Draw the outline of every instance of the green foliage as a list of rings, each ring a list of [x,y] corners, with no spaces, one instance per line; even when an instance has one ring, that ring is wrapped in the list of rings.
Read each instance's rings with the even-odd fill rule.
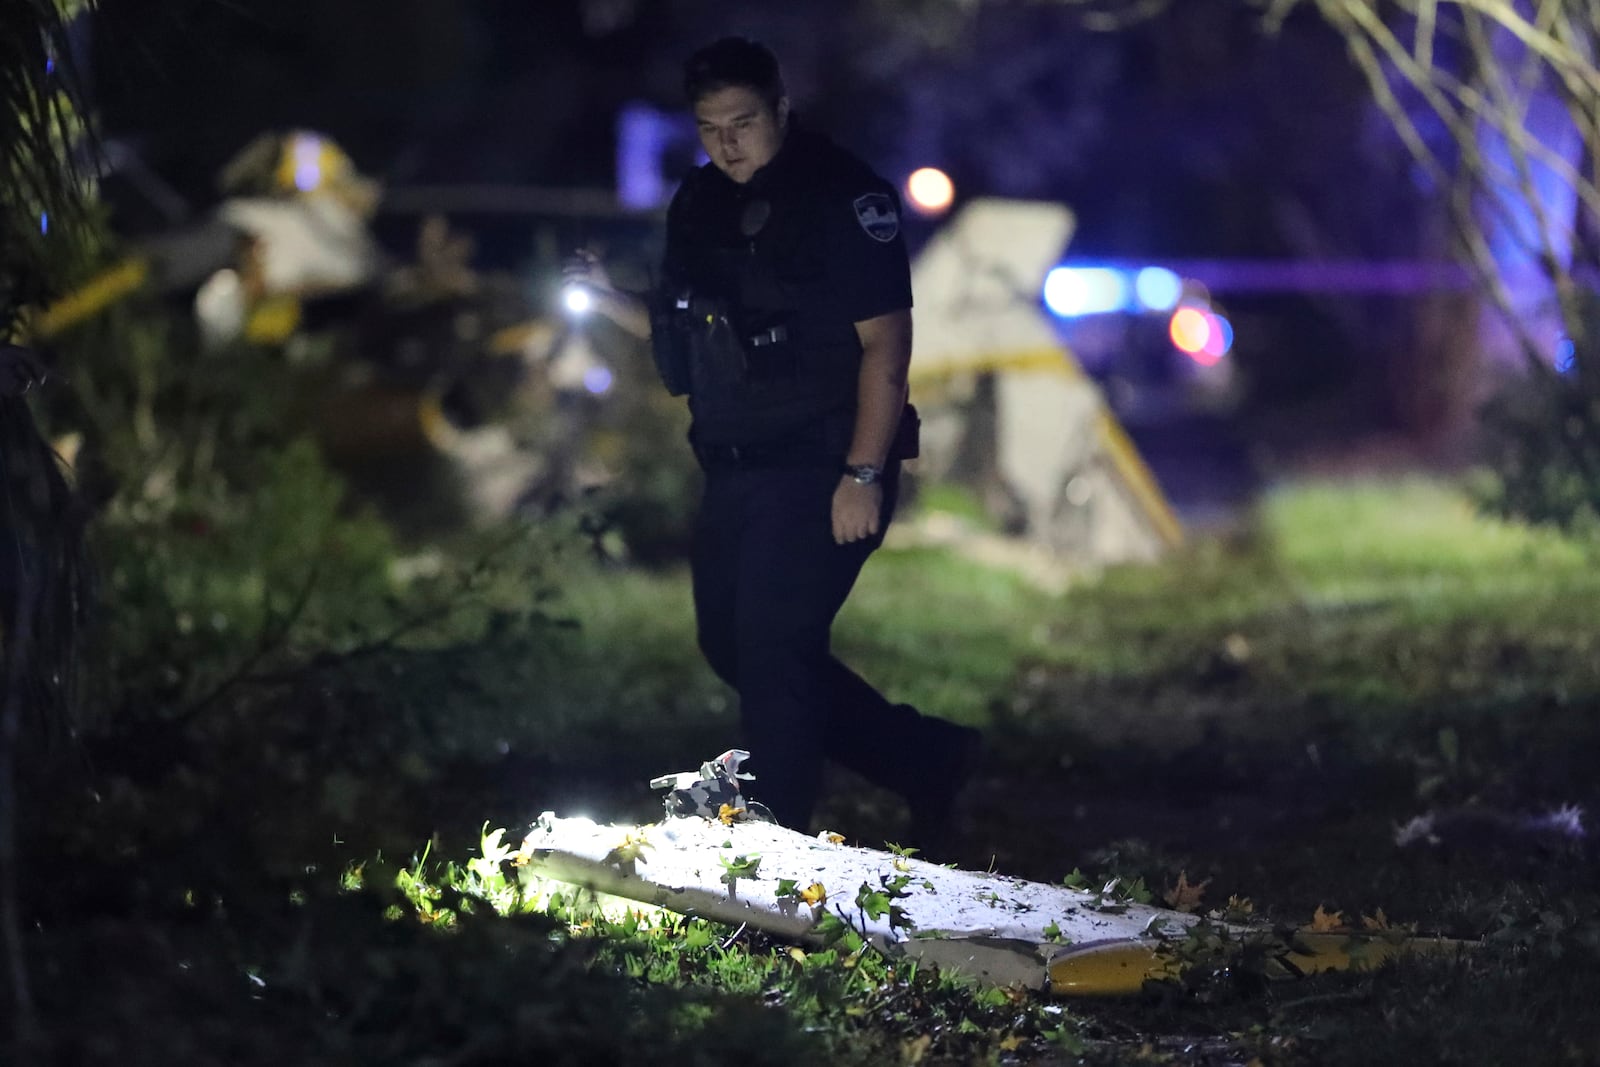
[[[1492,942],[1463,965],[1417,961],[1372,974],[1262,987],[1249,959],[1190,943],[1187,979],[1130,1004],[1057,1004],[1011,991],[987,991],[883,955],[824,907],[815,950],[534,880],[498,830],[529,811],[607,790],[617,808],[638,800],[668,745],[703,754],[729,722],[719,686],[695,660],[686,583],[682,573],[620,574],[559,553],[558,533],[525,531],[482,574],[451,551],[359,570],[396,603],[471,587],[471,608],[365,655],[369,639],[306,608],[306,643],[289,642],[282,661],[315,683],[230,690],[193,755],[173,754],[149,780],[101,780],[100,802],[53,810],[39,838],[66,843],[50,863],[55,913],[33,941],[51,955],[50,1016],[74,1042],[95,1018],[114,1049],[161,1032],[180,1059],[216,1060],[220,1034],[245,1035],[275,1062],[380,1061],[427,1055],[452,1040],[485,1061],[529,1056],[685,1062],[994,1062],[1069,1054],[1097,1064],[1182,1055],[1195,1033],[1218,1034],[1214,1058],[1237,1062],[1388,1062],[1393,1048],[1423,1060],[1427,1025],[1460,1063],[1489,1063],[1518,1042],[1547,1062],[1584,1032],[1600,983],[1592,863],[1582,855],[1472,857],[1391,847],[1393,826],[1427,800],[1491,799],[1534,779],[1546,798],[1588,787],[1595,753],[1594,559],[1585,545],[1547,530],[1483,520],[1449,487],[1413,483],[1284,491],[1265,502],[1255,542],[1199,545],[1166,565],[1115,571],[1057,598],[950,554],[887,552],[870,565],[842,626],[853,663],[876,682],[904,655],[922,656],[915,698],[927,709],[985,725],[1004,776],[969,813],[969,832],[999,870],[1049,880],[1079,859],[1069,883],[1096,890],[1100,907],[1127,907],[1187,871],[1219,900],[1247,894],[1281,925],[1303,923],[1320,903]],[[577,631],[554,629],[516,576],[554,558]],[[858,903],[885,917],[914,886],[902,870],[857,888]],[[482,762],[495,736],[551,755],[532,770]],[[401,855],[436,827],[441,841],[398,869],[375,852]],[[300,507],[355,521],[310,487]],[[97,916],[138,907],[144,927],[104,925]],[[1102,817],[1144,832],[1143,842],[1095,826]],[[1490,1035],[1461,1002],[1514,1035]],[[115,965],[100,960],[105,936],[121,949]],[[1245,918],[1249,904],[1233,900],[1223,919]],[[66,988],[71,973],[92,973],[88,988]],[[481,754],[451,770],[447,752]]]
[[[372,518],[341,515],[343,489],[308,442],[296,442],[280,452],[261,455],[257,475],[236,487],[214,483],[188,491],[177,488],[115,500],[96,531],[96,553],[104,578],[107,607],[119,621],[107,633],[106,663],[97,676],[118,686],[120,702],[169,707],[186,703],[215,685],[259,649],[282,654],[336,649],[380,625],[397,590],[388,570],[395,548],[386,530]]]
[[[754,877],[759,868],[760,859],[758,855],[745,855],[741,854],[731,857],[719,857],[719,862],[725,872],[719,879],[728,886],[730,894],[736,893],[738,879]]]
[[[467,911],[448,931],[395,912],[380,893],[310,893],[301,902],[260,907],[245,915],[202,912],[155,932],[125,922],[101,924],[98,935],[115,948],[124,967],[44,980],[42,994],[57,1018],[76,1022],[51,1034],[52,1062],[92,1060],[123,1050],[132,1057],[156,1035],[174,1062],[256,1064],[331,1062],[381,1063],[455,1059],[460,1062],[641,1063],[733,1063],[732,1048],[744,1063],[779,1064],[828,1059],[827,1041],[727,990],[656,981],[596,938],[573,934],[564,923],[531,914],[502,918]],[[76,959],[90,947],[57,934],[46,948],[55,959]],[[134,967],[160,980],[135,984],[120,979]]]
[[[43,305],[81,276],[96,243],[87,179],[74,166],[72,154],[83,143],[84,126],[75,102],[77,73],[73,67],[65,26],[84,5],[53,0],[9,0],[0,7],[0,200],[7,208],[0,216],[0,337],[10,337],[22,307]]]
[[[1561,527],[1593,540],[1600,531],[1600,384],[1600,357],[1583,359],[1568,374],[1536,374],[1505,387],[1484,411],[1485,424],[1492,438],[1490,465],[1477,485],[1477,496],[1484,507],[1493,514]]]
[[[964,487],[950,483],[935,483],[924,486],[919,485],[916,497],[916,506],[919,511],[941,513],[955,517],[975,529],[992,531],[996,527],[994,521],[975,494]]]
[[[594,972],[622,974],[648,988],[680,990],[701,1005],[706,997],[755,997],[770,1010],[767,1033],[752,1039],[783,1048],[790,1033],[807,1032],[826,1062],[867,1064],[896,1059],[911,1050],[938,1061],[965,1062],[1001,1051],[1039,1050],[1077,1041],[1078,1024],[1058,1008],[1009,990],[976,990],[970,983],[872,950],[860,934],[831,913],[817,927],[825,949],[811,951],[702,920],[515,875],[514,852],[505,846],[501,829],[484,833],[479,856],[465,864],[428,865],[426,853],[395,878],[410,913],[427,926],[456,929],[475,925],[468,901],[490,902],[497,913],[552,921],[573,943],[590,947]],[[883,898],[885,908],[904,894],[908,877],[885,877],[878,889],[864,884],[858,900]],[[725,1042],[717,1049],[706,1049],[704,1062],[740,1062],[772,1053]],[[722,860],[724,867],[746,877],[755,870],[751,856]],[[678,1062],[664,1050],[661,1062]]]
[[[867,918],[875,920],[887,918],[891,930],[914,930],[916,925],[905,913],[904,908],[894,902],[910,895],[908,887],[913,879],[909,874],[902,873],[894,875],[884,874],[879,876],[879,884],[875,887],[864,881],[859,888],[855,900],[856,905]]]
[[[671,397],[661,388],[648,355],[635,343],[608,332],[595,340],[607,342],[616,381],[598,415],[592,433],[592,455],[614,472],[615,482],[586,502],[596,527],[613,554],[637,563],[651,566],[680,562],[687,557],[702,477],[687,442],[688,412],[682,398]]]
[[[1600,514],[1600,342],[1594,331],[1598,302],[1589,281],[1600,262],[1600,250],[1590,241],[1571,241],[1567,234],[1594,232],[1600,195],[1593,166],[1583,164],[1599,150],[1596,127],[1585,117],[1586,102],[1566,112],[1552,107],[1549,121],[1535,132],[1525,124],[1529,110],[1574,94],[1587,102],[1600,79],[1595,57],[1600,30],[1593,11],[1556,3],[1531,20],[1516,5],[1455,2],[1404,5],[1380,19],[1363,0],[1275,0],[1268,9],[1267,24],[1278,29],[1299,8],[1314,8],[1338,35],[1414,163],[1440,193],[1432,207],[1453,224],[1460,253],[1474,272],[1482,298],[1493,305],[1528,365],[1527,377],[1506,387],[1487,410],[1491,472],[1481,493],[1492,512],[1578,530],[1592,541]],[[1539,187],[1538,169],[1558,159],[1575,199],[1557,225]],[[1511,217],[1522,214],[1539,221],[1519,234],[1520,248],[1511,255],[1500,247]],[[1550,352],[1544,325],[1557,320],[1569,350]]]
[[[482,656],[532,644],[556,622],[547,608],[554,592],[544,573],[562,543],[577,543],[569,523],[513,525],[405,555],[391,528],[370,509],[356,503],[313,442],[319,398],[335,378],[330,352],[312,343],[287,352],[242,343],[222,351],[203,351],[184,323],[134,303],[67,337],[60,358],[72,387],[55,395],[50,413],[54,433],[77,440],[77,472],[82,493],[100,506],[92,541],[100,577],[102,626],[90,667],[102,719],[184,717],[213,707],[221,697],[305,678],[308,667],[339,676],[342,690],[367,689],[392,669],[396,655],[428,660],[429,669],[391,715],[397,725],[469,695],[458,674]],[[482,747],[504,732],[487,722],[440,747]]]

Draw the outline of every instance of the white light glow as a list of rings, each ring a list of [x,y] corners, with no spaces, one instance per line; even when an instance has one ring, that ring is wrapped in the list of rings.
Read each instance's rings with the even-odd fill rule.
[[[322,182],[322,170],[321,161],[323,145],[319,138],[304,134],[295,136],[292,145],[294,164],[294,180],[297,189],[304,192],[315,190]]]
[[[1134,285],[1137,298],[1143,309],[1154,311],[1169,311],[1176,307],[1182,294],[1182,282],[1178,275],[1170,270],[1160,267],[1145,267],[1136,274]]]
[[[1129,283],[1121,272],[1106,268],[1063,267],[1053,268],[1046,277],[1043,296],[1046,304],[1053,313],[1062,317],[1073,317],[1117,311],[1125,307],[1129,297]]]
[[[566,288],[563,294],[563,301],[568,311],[578,315],[585,314],[593,308],[593,297],[589,291],[581,286],[574,285]]]

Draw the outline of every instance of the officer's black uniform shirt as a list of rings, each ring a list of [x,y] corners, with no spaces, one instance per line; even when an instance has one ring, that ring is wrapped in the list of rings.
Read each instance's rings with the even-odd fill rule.
[[[785,340],[760,346],[746,344],[747,374],[739,386],[718,391],[695,388],[690,398],[695,440],[710,445],[767,443],[806,434],[824,420],[848,426],[856,403],[862,349],[853,324],[912,306],[909,268],[896,191],[861,161],[822,136],[793,123],[776,157],[744,184],[734,182],[709,163],[688,174],[669,208],[661,298],[686,291],[727,300],[736,331],[746,339],[776,328]]]

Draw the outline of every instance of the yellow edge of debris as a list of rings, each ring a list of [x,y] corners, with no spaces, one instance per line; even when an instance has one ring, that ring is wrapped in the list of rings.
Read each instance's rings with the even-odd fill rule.
[[[1120,424],[1102,402],[1097,433],[1119,474],[1133,492],[1145,514],[1169,548],[1177,548],[1184,540],[1182,527],[1155,478]],[[1068,349],[1047,347],[1006,352],[993,352],[946,363],[927,365],[913,362],[910,375],[913,385],[933,385],[960,375],[1005,371],[1046,372],[1077,381],[1086,377]]]

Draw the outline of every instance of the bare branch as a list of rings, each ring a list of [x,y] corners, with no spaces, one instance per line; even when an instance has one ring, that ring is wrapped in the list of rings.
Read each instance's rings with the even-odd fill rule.
[[[1436,30],[1437,8],[1437,0],[1422,0],[1417,17],[1415,56],[1417,67],[1431,70],[1434,66],[1434,41]]]
[[[1553,284],[1565,321],[1576,322],[1578,318],[1576,300],[1569,274],[1557,260],[1557,239],[1544,202],[1537,192],[1525,137],[1511,136],[1505,138],[1514,163],[1516,192],[1533,215],[1536,230],[1534,252],[1541,268]],[[1479,73],[1489,87],[1490,105],[1484,111],[1497,117],[1496,128],[1523,129],[1523,121],[1531,102],[1531,91],[1518,99],[1500,66],[1494,62],[1493,47],[1480,14],[1467,11],[1466,28],[1474,52],[1479,58]],[[1531,82],[1525,69],[1523,81],[1525,89]]]

